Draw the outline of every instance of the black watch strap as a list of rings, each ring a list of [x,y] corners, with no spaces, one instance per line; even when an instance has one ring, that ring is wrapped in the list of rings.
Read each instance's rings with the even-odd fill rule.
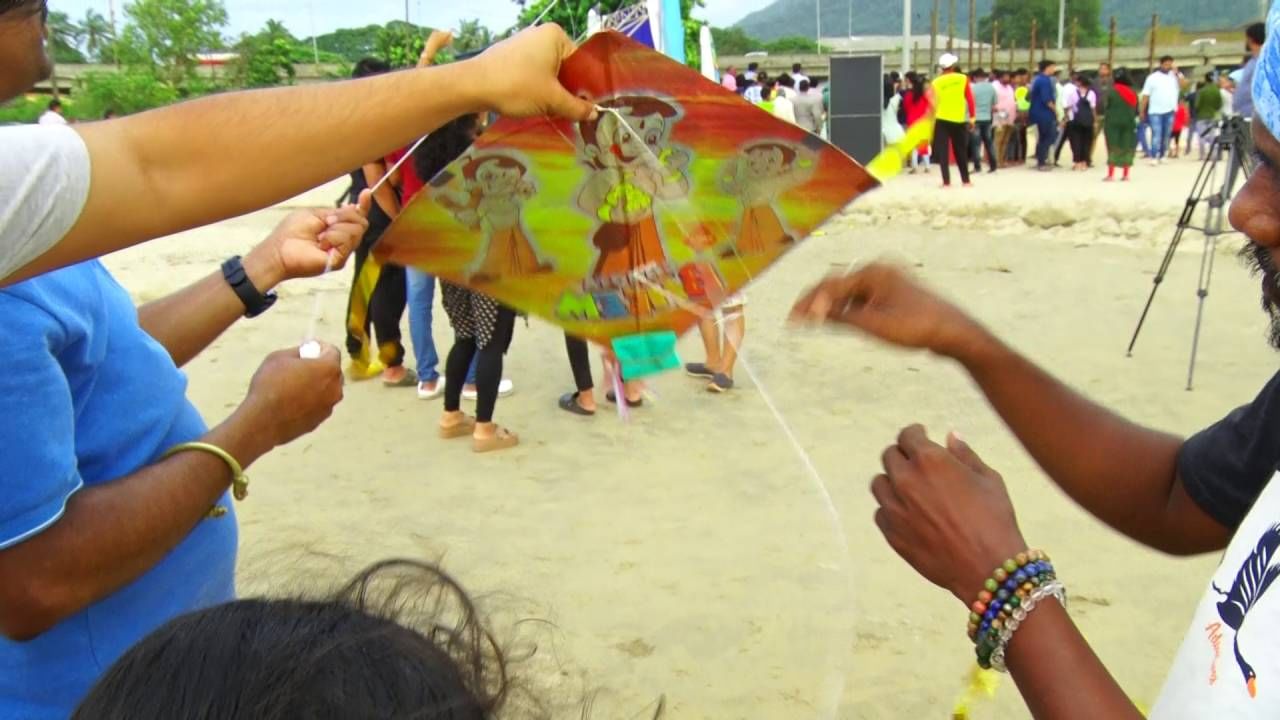
[[[234,256],[223,263],[222,270],[224,277],[243,304],[246,311],[245,316],[251,319],[262,314],[275,304],[277,297],[275,292],[271,291],[264,294],[255,287],[245,271],[240,256]]]

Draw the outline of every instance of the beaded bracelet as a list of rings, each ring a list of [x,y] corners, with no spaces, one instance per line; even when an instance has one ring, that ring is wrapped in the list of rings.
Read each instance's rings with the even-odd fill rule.
[[[984,583],[984,588],[971,608],[968,629],[969,638],[974,642],[979,665],[985,668],[990,668],[990,658],[998,646],[1000,633],[1012,615],[1029,597],[1036,588],[1055,579],[1056,575],[1047,555],[1040,551],[1030,550],[1008,560],[994,571],[993,576]]]
[[[1009,642],[1021,624],[1040,603],[1051,597],[1057,600],[1065,608],[1067,603],[1065,587],[1060,581],[1052,580],[1036,588],[1022,605],[1014,610],[1011,616],[1001,629],[998,645],[992,653],[990,660],[991,668],[999,672],[1008,672],[1005,663],[1005,656]]]

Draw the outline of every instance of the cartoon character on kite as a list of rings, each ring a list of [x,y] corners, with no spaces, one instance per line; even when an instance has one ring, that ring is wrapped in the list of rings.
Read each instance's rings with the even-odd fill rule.
[[[648,291],[635,287],[634,274],[650,267],[665,268],[668,258],[655,212],[655,202],[686,199],[690,191],[689,153],[671,144],[672,130],[683,114],[676,103],[648,96],[624,95],[597,102],[604,109],[595,120],[578,123],[580,138],[579,158],[590,171],[577,199],[578,207],[600,223],[591,241],[599,254],[590,278],[599,289],[617,289],[627,296],[632,314],[640,318],[652,314],[654,306]]]
[[[528,169],[525,163],[508,153],[480,153],[466,161],[462,169],[463,185],[460,193],[446,190],[437,194],[437,202],[450,211],[458,222],[469,228],[482,231],[485,237],[484,247],[468,275],[467,281],[478,284],[490,283],[502,278],[529,276],[552,271],[552,265],[541,260],[522,223],[522,205],[536,194],[536,187],[528,178]]]
[[[736,197],[744,209],[736,243],[722,252],[721,257],[768,255],[780,252],[797,241],[796,234],[788,229],[774,206],[783,194],[808,182],[815,172],[817,155],[805,147],[784,141],[766,140],[751,143],[743,148],[738,155],[728,161],[720,175],[720,187],[726,194]]]

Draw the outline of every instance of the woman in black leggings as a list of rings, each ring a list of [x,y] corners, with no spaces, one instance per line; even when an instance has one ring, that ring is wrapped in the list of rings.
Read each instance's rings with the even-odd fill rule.
[[[445,371],[444,414],[440,423],[440,436],[446,439],[472,436],[474,452],[482,453],[512,448],[519,444],[518,436],[493,422],[505,357],[514,333],[515,313],[491,298],[475,291],[442,281],[443,305],[455,332],[455,342],[448,356]],[[461,397],[467,374],[474,358],[476,363],[477,408],[475,418],[469,418],[461,410]]]

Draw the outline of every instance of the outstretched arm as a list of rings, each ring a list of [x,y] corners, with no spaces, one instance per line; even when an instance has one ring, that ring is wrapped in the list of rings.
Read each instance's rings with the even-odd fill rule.
[[[545,25],[526,31],[471,60],[440,67],[423,68],[354,81],[234,93],[200,99],[122,119],[76,126],[91,157],[91,183],[86,205],[70,232],[54,247],[1,283],[10,283],[69,264],[271,205],[351,171],[373,157],[382,157],[463,114],[490,110],[513,116],[557,115],[580,121],[594,114],[593,105],[568,93],[556,80],[561,64],[576,48],[558,26]]]
[[[849,275],[829,278],[800,300],[794,312],[797,319],[851,326],[899,346],[928,350],[961,363],[983,390],[989,401],[1052,480],[1093,515],[1124,534],[1154,548],[1173,554],[1191,554],[1224,549],[1231,532],[1206,514],[1189,496],[1177,476],[1177,457],[1183,439],[1132,423],[1077,393],[1010,348],[964,312],[915,283],[898,268],[874,264]]]

